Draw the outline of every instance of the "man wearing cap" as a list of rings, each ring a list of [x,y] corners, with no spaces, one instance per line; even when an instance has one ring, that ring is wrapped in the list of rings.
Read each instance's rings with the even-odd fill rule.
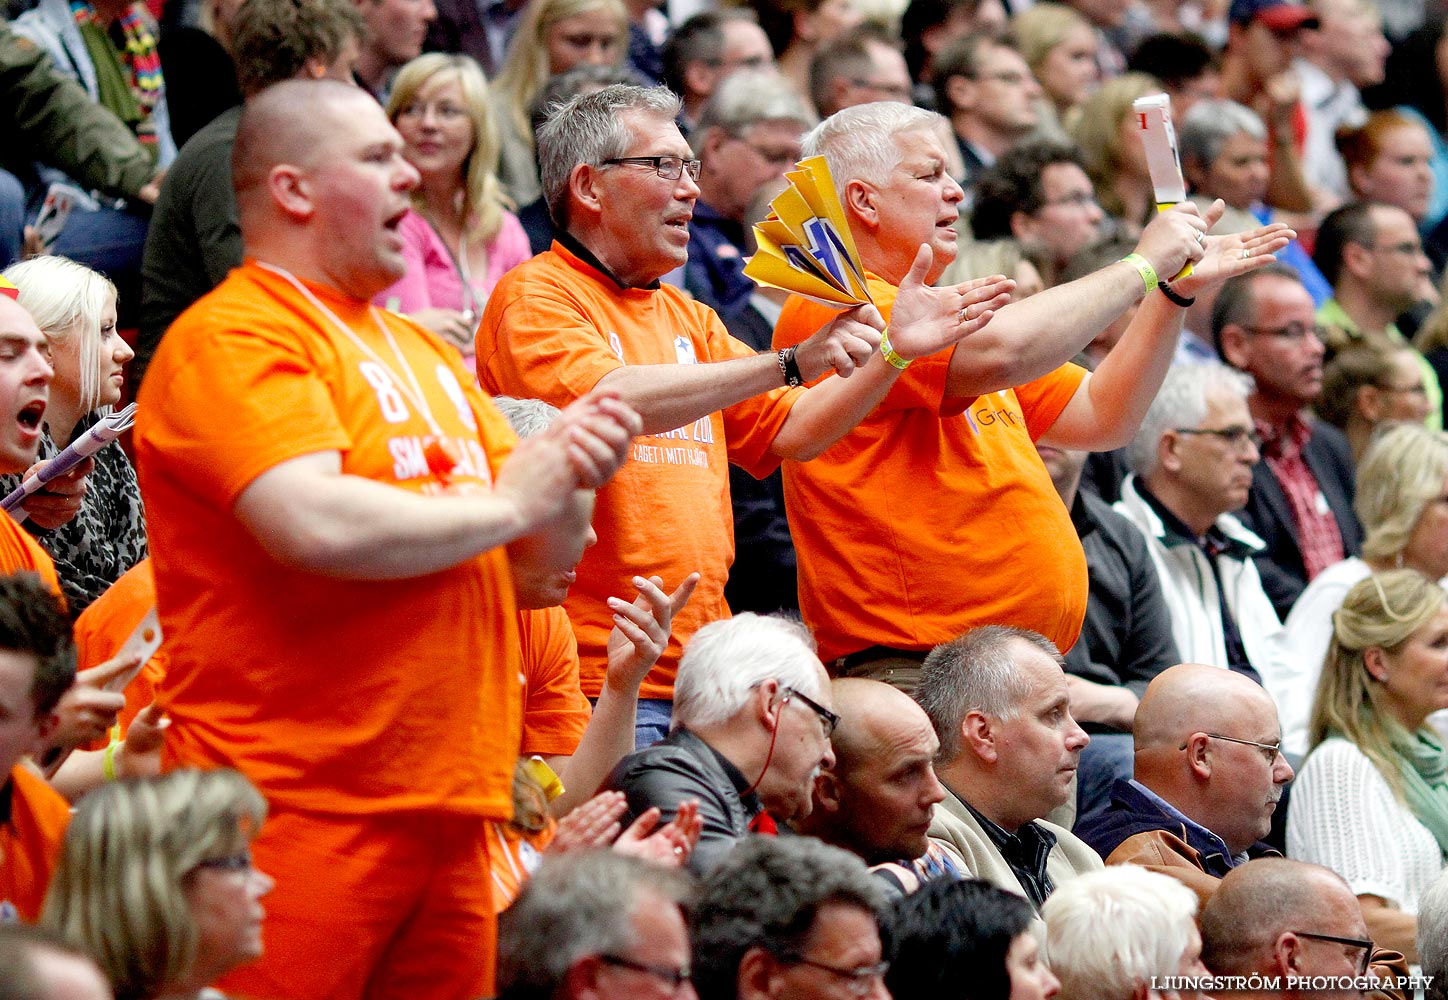
[[[1222,72],[1225,94],[1232,100],[1254,109],[1268,127],[1272,170],[1266,199],[1271,205],[1290,211],[1309,211],[1312,206],[1309,188],[1303,179],[1301,159],[1301,82],[1292,65],[1301,31],[1317,27],[1317,19],[1308,7],[1290,0],[1234,0],[1230,6],[1228,44],[1223,54]]]

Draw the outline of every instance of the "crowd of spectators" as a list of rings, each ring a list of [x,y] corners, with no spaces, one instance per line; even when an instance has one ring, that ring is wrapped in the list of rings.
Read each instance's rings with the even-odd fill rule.
[[[391,0],[9,0],[0,36],[0,495],[16,490],[0,517],[0,1000],[927,1000],[1102,1000],[1294,993],[1289,977],[1318,977],[1336,993],[1409,1000],[1416,970],[1448,984],[1448,304],[1448,9],[1426,0]],[[868,301],[848,309],[757,283],[744,271],[798,162],[823,159],[840,201],[827,238],[854,253]],[[1169,94],[1188,197],[1159,204],[1133,101]],[[92,446],[131,401],[134,433]]]

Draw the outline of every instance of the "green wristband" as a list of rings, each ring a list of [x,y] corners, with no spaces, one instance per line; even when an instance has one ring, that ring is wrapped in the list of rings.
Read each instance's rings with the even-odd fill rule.
[[[894,351],[889,340],[888,329],[881,334],[880,350],[885,361],[898,370],[905,370],[909,365],[911,361],[906,359]]]
[[[1143,281],[1145,293],[1149,293],[1158,287],[1158,277],[1151,263],[1139,253],[1132,253],[1122,258],[1122,262],[1128,263],[1138,271]]]

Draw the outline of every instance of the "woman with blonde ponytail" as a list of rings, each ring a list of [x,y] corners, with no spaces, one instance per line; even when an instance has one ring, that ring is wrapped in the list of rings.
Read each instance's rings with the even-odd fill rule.
[[[1426,723],[1430,713],[1448,707],[1448,598],[1441,587],[1413,569],[1376,573],[1354,585],[1333,617],[1333,634],[1316,693],[1310,724],[1311,750],[1296,780],[1288,818],[1287,845],[1291,857],[1324,865],[1340,873],[1358,897],[1371,938],[1381,947],[1401,950],[1415,963],[1418,899],[1441,871],[1448,848],[1448,759],[1439,735]]]

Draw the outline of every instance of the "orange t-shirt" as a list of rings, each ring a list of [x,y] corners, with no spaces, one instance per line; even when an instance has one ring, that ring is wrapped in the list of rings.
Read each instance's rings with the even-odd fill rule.
[[[674,430],[637,438],[629,461],[599,493],[594,522],[600,542],[586,551],[565,607],[578,640],[583,690],[593,698],[601,691],[606,665],[606,640],[614,625],[606,598],[633,593],[632,577],[658,575],[670,590],[692,571],[702,576],[689,605],[674,617],[670,644],[641,686],[641,697],[670,699],[682,645],[702,624],[729,616],[723,592],[734,550],[727,464],[731,462],[762,478],[780,464],[769,449],[800,390],[779,389],[752,398]],[[587,393],[607,374],[624,365],[691,364],[754,356],[755,351],[730,336],[715,313],[669,286],[625,289],[556,242],[551,250],[513,269],[497,284],[484,313],[476,340],[478,378],[489,393],[543,399],[560,407]]]
[[[543,609],[519,610],[518,616],[525,684],[523,718],[522,755],[573,755],[591,718],[591,705],[580,688],[577,644],[568,617],[560,606]]]
[[[149,557],[135,565],[86,608],[75,622],[74,635],[77,653],[77,670],[83,670],[97,666],[114,657],[155,604],[155,586]],[[125,688],[125,705],[118,717],[118,724],[122,737],[138,713],[154,700],[165,673],[166,650],[163,646],[154,654]],[[109,739],[103,739],[91,745],[89,749],[104,749]]]
[[[69,804],[43,780],[21,763],[10,770],[8,783],[1,794],[8,800],[8,818],[0,814],[0,924],[17,919],[33,923],[38,917],[53,874],[70,816]]]
[[[34,539],[29,533],[6,512],[0,511],[0,574],[7,575],[27,571],[37,573],[50,590],[59,596],[61,592],[57,573],[52,558]]]
[[[399,580],[342,580],[289,567],[274,560],[232,513],[239,496],[262,473],[296,456],[336,451],[344,473],[416,493],[439,493],[450,481],[429,468],[428,451],[438,437],[424,417],[428,412],[459,459],[450,484],[487,489],[516,440],[502,416],[481,394],[451,348],[416,325],[322,286],[307,286],[371,351],[344,335],[284,277],[250,260],[172,325],[143,383],[135,439],[140,482],[146,503],[157,599],[169,660],[159,699],[174,721],[166,740],[165,766],[232,766],[247,774],[275,807],[348,815],[434,810],[498,817],[511,816],[511,779],[520,741],[521,699],[516,613],[506,552],[497,548],[441,572]]]
[[[1068,364],[1028,384],[969,400],[945,396],[951,351],[915,361],[871,414],[815,461],[784,463],[787,514],[797,555],[801,609],[826,662],[875,645],[924,651],[977,625],[1006,624],[1037,630],[1066,650],[1075,642],[1083,619],[1087,593],[1086,564],[1078,536],[1033,444],[1055,421],[1083,381],[1084,370]],[[775,348],[798,344],[831,319],[836,312],[795,297],[787,303],[775,329]],[[898,289],[871,274],[871,297],[887,320]]]

